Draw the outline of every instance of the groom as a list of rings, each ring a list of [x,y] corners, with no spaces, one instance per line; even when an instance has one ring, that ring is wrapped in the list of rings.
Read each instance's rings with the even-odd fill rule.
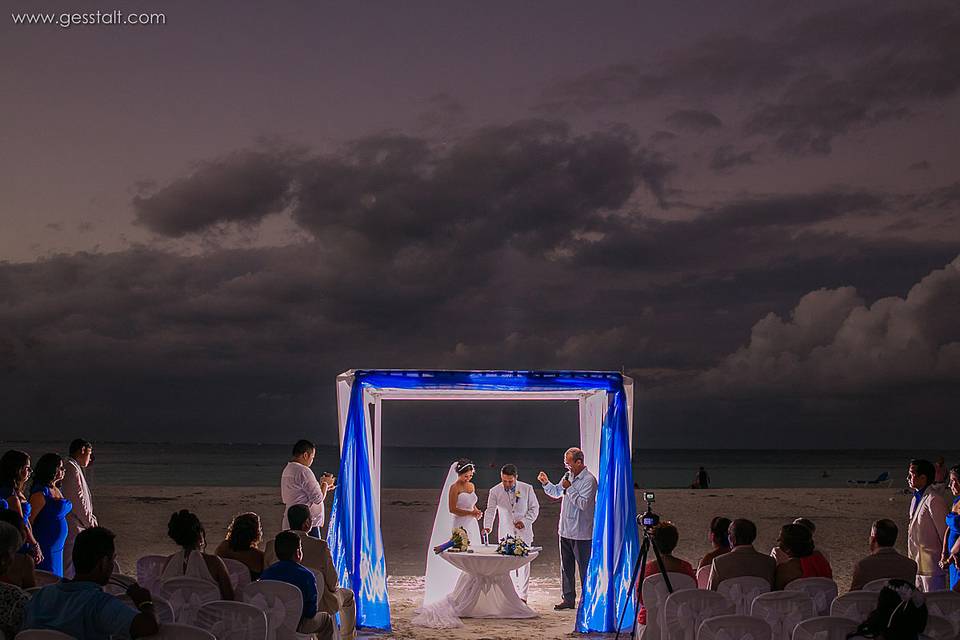
[[[483,522],[483,532],[489,534],[494,520],[499,513],[499,537],[503,538],[507,535],[512,535],[524,541],[528,546],[532,546],[534,535],[532,526],[539,514],[539,503],[531,485],[518,480],[518,474],[516,466],[512,464],[505,464],[501,470],[501,482],[490,489]],[[526,602],[530,575],[530,562],[510,574],[520,599]]]

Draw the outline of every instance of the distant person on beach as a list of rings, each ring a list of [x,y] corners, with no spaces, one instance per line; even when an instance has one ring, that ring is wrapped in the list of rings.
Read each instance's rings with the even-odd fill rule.
[[[916,459],[909,464],[907,479],[909,487],[915,491],[909,507],[909,523],[907,543],[908,556],[918,563],[917,586],[923,591],[928,592],[946,589],[946,572],[940,565],[943,548],[943,539],[946,533],[946,521],[947,509],[945,501],[938,491],[932,487],[931,481],[935,476],[934,464],[926,460]]]
[[[774,589],[781,590],[794,580],[803,578],[820,577],[833,578],[832,567],[824,556],[816,552],[812,533],[809,528],[800,524],[789,524],[782,527],[778,540],[778,546],[791,558],[786,562],[777,566],[775,574]]]
[[[182,549],[169,556],[162,572],[161,579],[184,576],[202,579],[218,585],[222,600],[234,600],[234,594],[228,571],[220,557],[202,552],[206,545],[204,529],[197,516],[187,510],[182,510],[171,515],[168,525],[168,536]]]
[[[700,466],[693,482],[690,488],[697,489],[708,489],[710,485],[710,479],[709,475],[704,467]]]
[[[936,460],[934,466],[934,477],[933,484],[942,485],[947,482],[947,468],[945,463],[945,459],[940,455]]]
[[[94,513],[92,495],[85,477],[85,470],[93,460],[93,446],[88,440],[76,439],[69,445],[69,457],[65,459],[64,472],[61,488],[64,497],[72,503],[73,508],[67,515],[68,532],[63,551],[64,577],[73,578],[72,555],[73,543],[79,532],[97,525],[97,519]]]
[[[729,525],[728,534],[731,551],[715,558],[712,563],[709,581],[709,589],[716,591],[720,583],[726,579],[747,576],[761,577],[773,585],[776,569],[776,561],[771,557],[755,550],[753,544],[757,536],[757,527],[752,521],[745,519],[736,519]]]
[[[259,549],[263,536],[261,521],[257,513],[247,512],[236,516],[228,527],[225,539],[216,547],[215,554],[219,557],[238,561],[247,566],[252,580],[258,579],[264,568],[264,553]]]
[[[710,524],[710,528],[708,534],[708,539],[711,545],[711,551],[707,552],[700,561],[697,568],[709,567],[715,558],[725,554],[731,550],[728,536],[728,532],[731,522],[728,518],[718,516],[713,518]]]
[[[25,452],[17,450],[8,450],[0,459],[0,497],[5,498],[8,504],[8,508],[16,512],[23,520],[25,527],[25,541],[24,550],[32,555],[35,563],[39,564],[43,559],[43,554],[34,536],[30,518],[31,508],[30,503],[25,494],[26,486],[31,474],[31,459]]]
[[[870,555],[858,561],[854,566],[850,591],[860,590],[869,582],[880,579],[901,579],[912,585],[916,582],[917,568],[916,562],[899,553],[894,547],[898,536],[898,526],[890,519],[880,519],[872,524],[869,540]]]
[[[0,582],[17,586],[23,589],[29,589],[36,586],[35,563],[31,554],[27,553],[22,546],[12,557],[4,572],[0,573]],[[18,531],[22,539],[25,539],[25,524],[17,512],[9,509],[0,510],[0,521],[11,525]]]
[[[29,599],[27,592],[15,585],[7,583],[0,583],[0,634],[8,638],[13,638],[21,628],[25,607]],[[5,522],[0,522],[0,575],[5,574],[23,542],[20,532],[13,526]]]
[[[679,532],[676,526],[668,521],[663,521],[652,528],[650,532],[663,560],[664,567],[668,573],[682,573],[695,579],[695,571],[689,562],[672,555],[679,541]],[[640,606],[637,613],[637,625],[646,625],[647,621],[646,609],[643,605],[642,592],[642,584],[637,584],[637,596]],[[651,559],[646,563],[644,576],[648,577],[661,572],[656,559]]]
[[[334,487],[335,481],[334,477],[328,473],[323,474],[319,482],[310,468],[315,458],[316,450],[315,445],[307,440],[300,440],[293,447],[291,459],[283,470],[281,481],[281,499],[285,506],[281,527],[285,530],[290,528],[287,519],[287,508],[297,504],[306,504],[310,509],[312,518],[309,535],[320,539],[325,517],[324,501],[329,491]]]
[[[558,528],[560,549],[562,601],[554,606],[555,610],[576,609],[576,571],[579,570],[580,581],[583,588],[592,551],[593,523],[596,504],[597,480],[586,467],[584,454],[579,448],[571,447],[564,454],[564,465],[568,469],[559,484],[552,484],[545,472],[540,470],[538,479],[547,495],[562,501]]]
[[[960,590],[960,571],[958,571],[958,563],[960,563],[960,464],[950,468],[949,477],[949,487],[954,496],[950,509],[946,516],[947,533],[944,538],[944,543],[940,567],[949,570],[949,588],[953,590]]]
[[[303,556],[300,537],[294,531],[281,531],[275,538],[273,547],[278,560],[263,571],[262,579],[285,582],[297,587],[300,591],[303,599],[301,619],[297,631],[303,634],[313,634],[322,639],[333,638],[334,624],[332,617],[326,612],[318,611],[318,584],[315,574],[300,563]]]
[[[64,497],[59,487],[64,475],[64,463],[62,457],[54,453],[46,453],[39,459],[33,474],[30,498],[31,513],[30,519],[35,538],[40,546],[44,557],[37,565],[37,569],[49,571],[63,578],[63,553],[68,531],[66,517],[73,507],[72,502]]]

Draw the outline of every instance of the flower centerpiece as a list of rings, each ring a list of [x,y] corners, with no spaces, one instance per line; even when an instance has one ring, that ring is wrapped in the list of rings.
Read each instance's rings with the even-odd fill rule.
[[[468,535],[465,529],[460,526],[452,530],[451,540],[434,548],[434,552],[438,554],[448,550],[456,552],[467,552],[470,542]]]
[[[526,543],[522,540],[512,535],[508,535],[499,541],[497,549],[497,554],[512,556],[527,556],[529,553],[529,549]]]

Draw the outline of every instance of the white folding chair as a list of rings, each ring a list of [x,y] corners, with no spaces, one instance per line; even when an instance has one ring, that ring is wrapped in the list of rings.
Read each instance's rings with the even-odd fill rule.
[[[182,576],[165,579],[161,581],[157,590],[161,597],[170,604],[174,612],[176,622],[183,624],[194,624],[197,611],[203,604],[219,600],[220,596],[219,586],[209,581],[191,577]]]
[[[243,589],[242,596],[244,602],[254,605],[265,613],[268,623],[268,640],[295,640],[299,638],[310,638],[311,634],[298,634],[297,629],[302,616],[303,597],[299,589],[295,586],[285,582],[269,580],[260,580],[249,584]]]
[[[194,626],[169,623],[162,623],[158,634],[146,637],[142,640],[216,640],[216,636],[209,632]]]
[[[14,638],[14,640],[78,640],[74,637],[56,630],[40,630],[34,629],[19,632]]]
[[[227,569],[234,593],[239,593],[246,585],[251,583],[251,577],[249,568],[243,563],[237,560],[226,558],[221,558]]]
[[[105,592],[118,597],[123,595],[126,593],[127,589],[120,584],[133,584],[137,582],[134,577],[118,573],[114,573],[111,575],[111,579],[103,588],[104,592]]]
[[[924,598],[928,611],[929,615],[943,618],[949,621],[953,627],[954,634],[960,633],[960,593],[949,591],[938,591],[924,594]],[[928,631],[926,635],[931,635]]]
[[[697,635],[697,640],[772,640],[772,630],[768,623],[761,619],[743,615],[726,615],[707,619],[700,625]]]
[[[197,612],[195,625],[210,632],[219,640],[266,640],[268,631],[267,619],[264,613],[253,605],[241,602],[219,600],[202,605]]]
[[[696,573],[697,587],[700,589],[707,589],[709,585],[709,579],[710,575],[711,565],[706,565],[698,569]]]
[[[166,556],[158,555],[145,555],[136,560],[136,571],[137,581],[139,585],[152,592],[157,588],[164,568],[168,559]]]
[[[725,596],[709,590],[693,589],[685,589],[673,593],[668,596],[661,610],[661,636],[663,640],[695,640],[700,624],[705,620],[723,615],[730,615],[735,613],[735,606]]]
[[[845,617],[859,624],[863,622],[872,611],[876,608],[879,594],[878,592],[858,591],[852,591],[836,597],[831,605],[830,612],[831,616]]]
[[[45,586],[61,582],[61,578],[55,574],[51,572],[43,570],[34,570],[35,576],[36,586]]]
[[[928,615],[927,623],[923,632],[925,636],[929,637],[933,640],[955,640],[956,634],[953,624],[948,620],[942,617],[934,615]]]
[[[814,617],[814,607],[813,600],[803,592],[797,591],[777,591],[759,595],[752,602],[750,615],[765,620],[771,627],[774,640],[790,640],[793,630],[800,621]]]
[[[881,591],[889,582],[889,578],[882,578],[880,579],[873,580],[863,585],[862,590],[866,591],[877,592]]]
[[[164,624],[171,624],[175,622],[175,614],[172,606],[169,602],[158,595],[152,595],[152,600],[154,607],[154,613],[159,623]],[[117,597],[134,609],[136,606],[131,598],[125,594]]]
[[[793,631],[792,640],[846,640],[848,634],[853,632],[859,624],[847,618],[832,616],[820,616],[799,622]]]
[[[717,591],[728,598],[735,606],[737,615],[749,615],[753,600],[760,594],[769,592],[771,585],[766,579],[754,576],[744,576],[726,579],[719,583]]]
[[[659,617],[660,609],[670,593],[667,589],[663,573],[657,573],[644,579],[641,589],[644,606],[646,610],[646,624],[643,629],[643,640],[661,640],[661,630]],[[696,589],[696,581],[687,574],[671,572],[667,574],[674,592],[686,589]]]
[[[831,578],[819,577],[813,577],[809,578],[802,578],[794,580],[786,585],[785,590],[790,591],[800,591],[810,596],[813,601],[815,610],[814,616],[828,616],[831,604],[838,594],[838,587],[835,581]]]

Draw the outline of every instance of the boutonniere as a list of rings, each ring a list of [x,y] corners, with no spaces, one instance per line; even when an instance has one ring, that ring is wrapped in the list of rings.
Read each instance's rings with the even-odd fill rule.
[[[521,497],[521,492],[519,488],[519,487],[515,489],[514,497],[515,495],[515,502],[519,502],[519,501]]]

